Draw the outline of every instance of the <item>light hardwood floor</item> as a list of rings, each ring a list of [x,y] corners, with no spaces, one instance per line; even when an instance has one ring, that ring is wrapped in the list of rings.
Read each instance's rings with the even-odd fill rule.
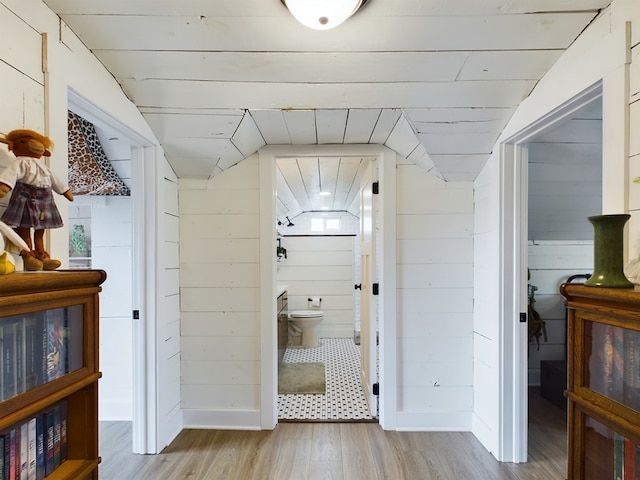
[[[530,397],[529,444],[529,462],[521,464],[499,463],[491,456],[471,433],[413,432],[384,432],[377,423],[281,423],[272,431],[185,430],[159,455],[131,455],[131,427],[129,422],[108,422],[100,424],[101,480],[267,480],[314,480],[318,479],[361,480],[420,480],[441,479],[462,480],[535,479],[548,480],[565,479],[567,454],[565,416],[563,411],[543,400],[534,392]]]

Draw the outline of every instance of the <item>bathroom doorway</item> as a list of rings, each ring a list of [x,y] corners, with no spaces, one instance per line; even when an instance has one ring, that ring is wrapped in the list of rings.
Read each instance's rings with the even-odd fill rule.
[[[261,311],[273,313],[264,315],[262,326],[263,364],[262,377],[262,428],[273,428],[278,421],[277,356],[276,330],[275,326],[277,271],[276,255],[277,239],[273,232],[278,220],[276,213],[277,160],[283,158],[312,158],[335,157],[341,158],[368,157],[373,163],[373,177],[388,187],[381,189],[377,199],[378,206],[375,211],[377,218],[375,222],[378,250],[376,257],[379,266],[376,272],[378,281],[388,288],[380,290],[377,313],[379,329],[379,342],[373,339],[379,350],[379,358],[386,358],[378,363],[378,357],[369,360],[380,369],[379,386],[380,405],[385,405],[379,412],[378,420],[382,427],[389,429],[395,428],[396,390],[396,379],[394,374],[396,366],[396,327],[393,313],[395,309],[395,194],[395,153],[383,146],[373,145],[322,145],[318,146],[267,146],[260,150],[260,176],[261,206],[267,211],[272,211],[271,215],[261,215],[261,263],[265,268],[261,268]],[[353,332],[348,340],[355,345]],[[295,223],[290,215],[285,221]],[[353,289],[350,298],[355,298]],[[371,335],[377,337],[372,328]]]
[[[377,401],[371,405],[362,376],[362,363],[369,364],[368,354],[378,357],[376,353],[365,350],[370,342],[361,343],[360,322],[361,306],[368,307],[370,302],[360,302],[361,291],[353,287],[367,284],[361,280],[361,180],[367,171],[371,177],[371,159],[363,157],[288,157],[276,159],[276,225],[280,250],[276,265],[276,277],[279,291],[286,291],[288,312],[306,310],[310,305],[323,312],[322,320],[316,328],[319,341],[313,348],[302,348],[301,343],[302,332],[294,322],[288,322],[286,351],[279,365],[278,421],[314,420],[321,421],[375,421]],[[306,378],[295,384],[291,384],[291,368],[310,368],[314,363],[324,368],[325,384],[321,394],[304,393],[308,387],[313,391],[317,386]],[[371,210],[369,210],[367,225],[371,225]]]

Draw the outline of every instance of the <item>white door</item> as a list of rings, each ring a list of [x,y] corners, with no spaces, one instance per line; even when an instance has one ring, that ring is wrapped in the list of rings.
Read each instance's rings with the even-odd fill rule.
[[[375,197],[372,192],[373,174],[370,162],[361,180],[360,203],[360,277],[361,283],[360,300],[361,362],[361,380],[372,416],[377,416],[377,396],[373,394],[373,386],[377,381],[376,357],[377,353],[376,297],[372,294],[372,287],[375,280],[375,255],[374,202]]]

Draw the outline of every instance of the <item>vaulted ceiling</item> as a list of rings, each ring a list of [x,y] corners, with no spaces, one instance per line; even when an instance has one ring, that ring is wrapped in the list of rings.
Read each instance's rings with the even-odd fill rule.
[[[45,0],[114,76],[130,99],[138,106],[161,143],[178,177],[212,177],[268,144],[384,144],[447,181],[472,181],[488,158],[499,135],[517,107],[556,60],[610,0],[369,0],[360,11],[339,27],[325,31],[310,30],[297,22],[279,0],[108,0]]]

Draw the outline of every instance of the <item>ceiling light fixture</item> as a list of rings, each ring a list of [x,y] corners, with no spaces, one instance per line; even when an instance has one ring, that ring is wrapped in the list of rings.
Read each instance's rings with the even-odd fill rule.
[[[322,196],[330,196],[331,194],[331,192],[327,191],[323,191],[319,192],[319,195]]]
[[[298,21],[309,28],[320,30],[325,30],[333,28],[339,25],[358,11],[368,0],[280,0]]]

